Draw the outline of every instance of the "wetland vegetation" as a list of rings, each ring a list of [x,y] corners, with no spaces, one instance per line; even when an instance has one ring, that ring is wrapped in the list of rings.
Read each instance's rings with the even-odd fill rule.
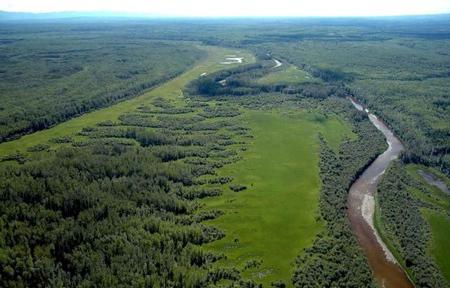
[[[0,143],[19,136],[45,129],[90,111],[142,94],[147,90],[176,76],[190,67],[206,55],[194,45],[135,38],[131,38],[126,35],[114,34],[98,29],[89,30],[84,33],[68,30],[57,32],[39,27],[30,27],[24,32],[16,27],[10,28],[16,33],[9,38],[7,44],[0,45],[0,92],[2,99],[0,106]],[[6,38],[11,31],[4,27],[1,32]]]
[[[376,227],[417,287],[449,287],[448,243],[450,196],[426,182],[418,171],[422,169],[448,183],[450,134],[448,103],[450,18],[441,16],[418,28],[415,18],[395,19],[169,20],[171,21],[110,19],[98,23],[96,19],[29,23],[5,21],[0,27],[0,287],[376,287],[376,282],[347,219],[347,197],[350,186],[373,160],[388,147],[382,134],[371,124],[365,112],[355,110],[346,97],[355,96],[391,127],[407,147],[401,158],[385,172],[377,193]]]

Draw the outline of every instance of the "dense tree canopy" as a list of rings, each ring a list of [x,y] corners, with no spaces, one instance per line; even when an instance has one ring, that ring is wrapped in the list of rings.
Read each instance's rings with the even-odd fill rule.
[[[54,31],[50,33],[36,29],[32,33],[21,31],[14,34],[14,38],[0,46],[0,143],[11,138],[47,128],[89,111],[110,105],[119,101],[133,97],[181,73],[203,56],[203,52],[190,44],[183,44],[143,39],[139,33],[130,35],[111,35],[103,30],[92,27],[84,33],[89,33],[89,36],[84,36],[78,31]],[[0,37],[9,37],[11,30],[1,28]],[[117,27],[111,29],[121,31]]]

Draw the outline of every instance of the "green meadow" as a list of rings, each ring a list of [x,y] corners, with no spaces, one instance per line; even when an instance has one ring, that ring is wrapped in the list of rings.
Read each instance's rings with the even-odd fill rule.
[[[307,82],[317,82],[321,80],[315,78],[305,71],[298,68],[298,67],[292,65],[288,65],[290,66],[284,67],[285,66],[280,67],[278,71],[269,74],[259,79],[258,82],[262,84],[295,84]]]
[[[291,109],[268,110],[245,110],[240,119],[251,128],[253,137],[247,151],[242,153],[242,160],[221,169],[219,174],[233,177],[233,184],[246,185],[247,189],[238,193],[227,189],[222,196],[205,199],[206,209],[222,209],[226,214],[208,223],[225,230],[226,238],[207,245],[207,248],[226,253],[227,260],[219,262],[219,265],[237,265],[245,270],[243,276],[267,285],[276,280],[282,280],[290,286],[295,258],[302,250],[310,245],[315,237],[323,228],[323,224],[319,217],[318,208],[319,193],[321,185],[318,164],[319,132],[323,135],[326,142],[336,151],[344,137],[355,138],[350,128],[338,117],[326,117],[318,112],[308,112]],[[24,136],[16,140],[0,144],[0,156],[6,156],[17,152],[26,154],[27,149],[38,144],[61,145],[50,142],[52,138],[68,136],[78,139],[84,137],[77,135],[82,129],[107,120],[115,121],[125,113],[134,111],[139,107],[158,97],[170,99],[173,104],[182,104],[185,100],[182,90],[186,84],[205,73],[209,73],[236,66],[219,64],[229,55],[233,54],[244,58],[244,64],[255,62],[253,54],[240,50],[206,46],[200,46],[209,55],[194,67],[177,77],[135,98],[101,109],[88,113],[45,130]],[[292,83],[306,81],[309,75],[293,66],[270,74],[262,81]]]
[[[440,172],[435,169],[421,165],[411,164],[407,166],[407,170],[410,175],[425,185],[429,193],[425,194],[417,189],[411,189],[410,192],[417,198],[434,207],[434,209],[423,208],[421,212],[430,225],[432,236],[430,240],[430,247],[429,252],[434,257],[444,276],[450,284],[450,262],[447,260],[450,259],[450,219],[448,212],[450,209],[450,197],[438,188],[427,183],[418,172],[419,169],[435,175],[449,185],[450,183],[450,179]]]
[[[450,247],[449,243],[450,235],[450,216],[428,209],[424,209],[423,214],[431,226],[432,234],[430,249],[431,254],[433,255],[436,261],[448,283],[450,283],[450,262],[448,261],[450,258]]]
[[[238,50],[208,46],[199,46],[209,55],[203,60],[191,69],[177,77],[163,84],[158,87],[130,100],[124,101],[106,108],[94,111],[55,126],[49,129],[36,132],[22,137],[16,140],[2,143],[0,145],[0,157],[12,154],[18,152],[25,153],[27,149],[36,145],[45,143],[53,146],[56,145],[48,142],[52,138],[64,136],[74,136],[85,127],[94,125],[99,122],[109,120],[117,120],[119,116],[126,112],[130,112],[154,98],[159,97],[177,99],[182,96],[182,90],[185,85],[202,74],[209,73],[228,68],[234,67],[240,64],[227,65],[219,64],[230,54],[235,54],[244,58],[242,63],[251,63],[255,60],[253,55],[247,52]]]
[[[428,184],[418,172],[418,170],[427,171],[425,172],[431,173],[437,176],[442,180],[446,181],[447,185],[450,185],[450,181],[444,174],[440,172],[435,169],[421,165],[414,164],[410,164],[406,166],[406,168],[409,174],[428,188],[427,190],[430,192],[425,194],[418,189],[413,187],[409,190],[412,195],[422,201],[431,205],[436,206],[444,210],[450,210],[450,197],[438,188],[434,186]]]
[[[277,111],[245,111],[243,119],[252,130],[253,138],[242,160],[221,169],[220,174],[224,176],[232,176],[234,184],[244,185],[248,188],[242,192],[225,191],[223,196],[205,199],[206,208],[223,210],[226,214],[208,223],[226,231],[226,237],[207,245],[209,249],[224,253],[228,257],[219,265],[236,266],[245,269],[244,276],[261,283],[267,288],[271,282],[281,280],[289,286],[296,256],[303,250],[310,245],[315,237],[324,227],[318,216],[319,193],[321,184],[318,165],[318,151],[319,147],[318,132],[322,134],[331,147],[337,149],[344,136],[353,137],[352,130],[339,119],[330,117],[324,120],[313,113],[292,110],[285,113]]]

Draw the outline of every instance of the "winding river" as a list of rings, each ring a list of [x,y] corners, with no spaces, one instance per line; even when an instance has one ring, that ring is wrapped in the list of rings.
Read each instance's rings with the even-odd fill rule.
[[[391,162],[398,157],[404,147],[400,141],[386,125],[362,106],[351,99],[352,103],[356,109],[367,112],[370,120],[384,135],[389,146],[387,150],[382,154],[370,165],[350,188],[348,199],[348,214],[351,224],[353,230],[363,251],[368,259],[368,261],[379,287],[392,288],[412,288],[414,286],[407,276],[377,232],[374,226],[374,222],[375,200],[374,195],[381,177]]]

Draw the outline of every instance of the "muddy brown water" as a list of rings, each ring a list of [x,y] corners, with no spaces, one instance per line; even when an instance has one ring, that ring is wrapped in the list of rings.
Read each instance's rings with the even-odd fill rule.
[[[404,147],[398,139],[386,125],[375,116],[351,99],[352,103],[356,109],[367,112],[371,121],[384,135],[389,146],[387,150],[376,159],[363,173],[350,188],[348,199],[348,215],[353,231],[357,237],[359,244],[367,258],[374,277],[379,287],[392,288],[412,288],[414,286],[378,234],[373,224],[373,220],[375,207],[374,194],[382,175],[390,163],[397,158]]]

